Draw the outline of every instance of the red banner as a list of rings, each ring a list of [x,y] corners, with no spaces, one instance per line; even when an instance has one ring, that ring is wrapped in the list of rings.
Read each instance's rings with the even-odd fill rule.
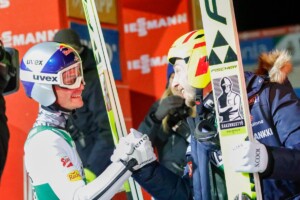
[[[126,75],[131,93],[131,99],[133,123],[134,127],[137,127],[154,101],[160,98],[166,86],[167,80],[167,53],[172,44],[177,38],[190,30],[190,24],[188,8],[188,1],[172,0],[166,0],[162,1],[158,0],[149,1],[143,0],[132,0],[124,4],[122,9],[123,27],[124,43],[124,51],[125,58],[123,70],[126,70]]]
[[[166,76],[167,54],[170,47],[174,40],[184,33],[188,32],[190,28],[188,13],[188,1],[181,1],[167,0],[165,1],[160,1],[155,5],[159,8],[160,7],[168,8],[170,4],[174,8],[171,14],[169,9],[162,10],[158,13],[155,13],[143,10],[135,10],[128,8],[123,8],[123,16],[124,22],[123,26],[124,30],[124,43],[127,71],[127,76],[129,81],[130,89],[136,92],[138,92],[158,98],[162,95],[166,82]],[[142,6],[147,7],[147,4]],[[152,5],[156,3],[151,2]],[[137,3],[141,4],[138,0]]]

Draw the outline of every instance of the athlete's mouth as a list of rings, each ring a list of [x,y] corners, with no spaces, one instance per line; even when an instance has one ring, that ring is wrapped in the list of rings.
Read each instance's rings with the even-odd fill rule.
[[[81,94],[76,94],[74,95],[70,96],[73,98],[81,98]]]

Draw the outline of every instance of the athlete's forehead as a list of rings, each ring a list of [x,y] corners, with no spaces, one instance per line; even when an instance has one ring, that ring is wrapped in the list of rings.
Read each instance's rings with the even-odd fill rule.
[[[175,74],[177,72],[179,72],[185,70],[186,70],[186,64],[184,60],[182,59],[176,59],[176,60],[173,67],[174,69]]]

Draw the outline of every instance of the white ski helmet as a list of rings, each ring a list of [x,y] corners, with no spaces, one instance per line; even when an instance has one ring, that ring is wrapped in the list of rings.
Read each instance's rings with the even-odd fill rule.
[[[79,54],[71,47],[65,44],[54,42],[45,42],[32,46],[26,53],[23,58],[21,62],[20,71],[20,79],[22,83],[25,90],[27,96],[35,100],[44,106],[49,106],[56,102],[56,97],[55,93],[53,89],[53,85],[58,85],[65,88],[72,89],[78,88],[82,82],[84,83],[83,77],[82,64]]]

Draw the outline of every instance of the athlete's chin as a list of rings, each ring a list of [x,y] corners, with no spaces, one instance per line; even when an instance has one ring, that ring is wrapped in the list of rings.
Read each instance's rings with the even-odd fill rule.
[[[82,100],[81,102],[77,104],[77,108],[81,108],[84,104]]]
[[[190,98],[188,94],[187,93],[183,93],[181,96],[185,99],[188,100]]]
[[[80,103],[77,108],[80,108],[84,105],[82,101],[81,105]]]
[[[74,109],[81,108],[84,104],[81,98],[80,99],[78,98],[74,100],[73,100],[70,107],[72,107],[72,111]]]
[[[185,102],[186,106],[191,107],[189,108],[193,108],[195,106],[195,102],[194,99],[185,99]]]

